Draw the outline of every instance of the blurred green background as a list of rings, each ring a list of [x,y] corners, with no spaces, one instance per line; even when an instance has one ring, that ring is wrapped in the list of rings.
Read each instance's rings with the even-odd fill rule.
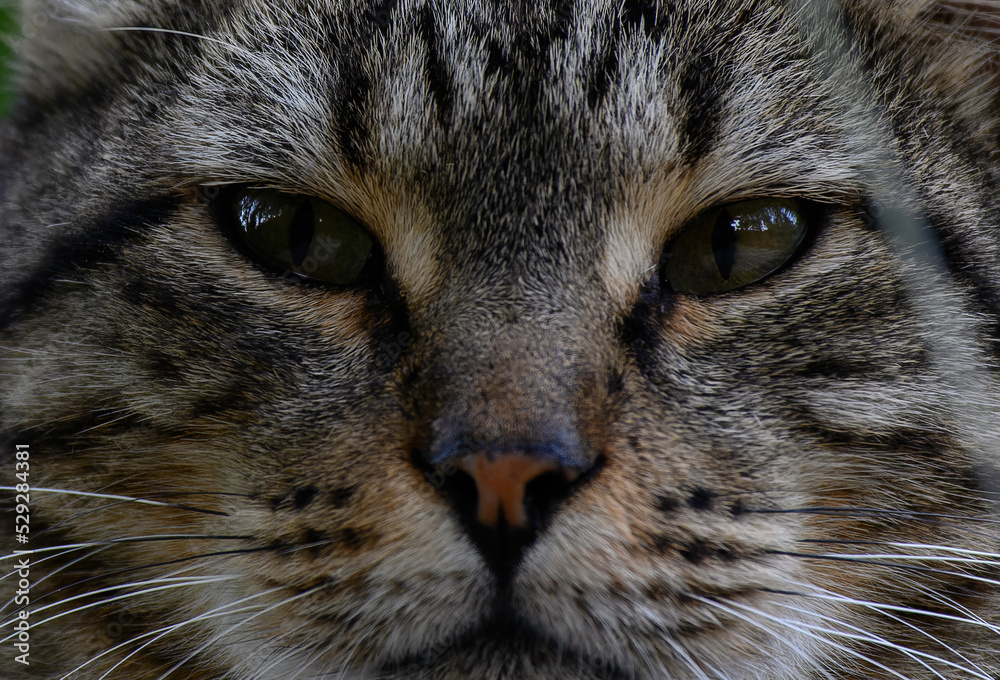
[[[0,118],[8,112],[11,102],[9,87],[9,81],[10,71],[8,67],[8,62],[10,54],[9,43],[9,37],[15,30],[15,23],[12,10],[7,6],[0,6]]]

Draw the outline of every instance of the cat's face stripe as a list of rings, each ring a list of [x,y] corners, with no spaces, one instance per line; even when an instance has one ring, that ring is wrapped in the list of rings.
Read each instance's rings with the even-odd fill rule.
[[[82,279],[88,270],[116,264],[120,261],[122,247],[131,240],[141,237],[141,230],[168,220],[179,202],[174,198],[156,197],[116,206],[107,213],[95,219],[73,238],[51,246],[41,258],[35,269],[13,279],[0,308],[0,331],[20,315],[29,311],[61,281],[68,279]]]
[[[929,680],[1000,677],[1000,538],[996,517],[1000,390],[993,365],[1000,345],[1000,221],[995,193],[1000,123],[994,3],[843,1],[815,35],[798,9],[780,0],[493,1],[33,0],[26,5],[18,112],[0,127],[0,441],[30,445],[32,571],[32,666],[0,663],[0,678],[127,678],[411,680]],[[943,263],[900,252],[873,199],[904,204],[940,241]],[[0,448],[0,476],[17,472],[11,446]],[[306,260],[345,258],[312,276]],[[0,545],[14,545],[13,522],[0,521]]]

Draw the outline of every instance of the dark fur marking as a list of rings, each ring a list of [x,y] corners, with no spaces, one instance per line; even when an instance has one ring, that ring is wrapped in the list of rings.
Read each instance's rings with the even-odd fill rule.
[[[610,41],[610,42],[604,55],[597,65],[588,82],[588,105],[592,110],[605,100],[618,73],[619,64],[617,52],[618,48],[618,39]]]
[[[379,32],[384,35],[388,33],[392,22],[392,13],[398,4],[398,0],[385,0],[375,6],[370,13],[370,19],[377,27]]]
[[[348,527],[338,531],[335,538],[339,545],[352,551],[358,551],[371,545],[376,539],[376,535],[374,531],[367,529],[352,528]]]
[[[713,147],[717,140],[719,119],[723,111],[722,101],[724,92],[728,85],[725,63],[711,45],[703,45],[700,52],[695,53],[682,67],[680,78],[681,93],[685,101],[685,105],[681,118],[680,133],[682,157],[687,165],[693,164]]]
[[[837,448],[877,452],[889,452],[936,459],[945,452],[959,449],[960,445],[941,434],[922,429],[889,428],[876,432],[863,432],[856,429],[840,430],[831,428],[829,423],[820,420],[806,407],[800,406],[792,409],[788,418],[799,422],[802,430],[815,438],[820,444]]]
[[[624,390],[625,384],[625,380],[624,375],[621,370],[616,368],[610,371],[607,382],[607,392],[609,396],[613,396],[619,394]]]
[[[434,100],[438,122],[442,128],[448,129],[453,103],[450,80],[444,61],[441,56],[439,49],[433,12],[431,6],[425,6],[421,9],[418,33],[425,46],[426,52],[426,58],[424,62],[424,75],[428,83],[429,89]]]
[[[381,321],[372,329],[369,344],[372,364],[376,372],[385,372],[391,370],[409,354],[408,350],[414,345],[415,339],[411,325],[408,310],[393,281],[387,277],[382,294],[370,301],[370,313],[373,319],[381,317]]]
[[[703,541],[695,539],[679,551],[679,554],[687,561],[693,564],[698,564],[713,553],[712,549]]]
[[[802,368],[795,370],[794,374],[806,378],[824,378],[836,380],[841,380],[853,378],[860,378],[871,379],[878,376],[884,379],[890,376],[887,372],[879,370],[878,366],[873,363],[833,357],[825,357],[806,363]]]
[[[492,40],[487,40],[485,44],[487,52],[487,58],[484,70],[486,77],[495,75],[499,76],[504,75],[508,75],[511,69],[511,65],[501,46]]]
[[[321,18],[331,60],[331,71],[340,74],[338,79],[328,83],[328,93],[331,103],[331,118],[334,122],[337,146],[345,161],[356,168],[363,167],[366,149],[372,134],[367,122],[368,97],[373,87],[372,74],[367,71],[368,56],[380,49],[380,37],[385,31],[377,17],[385,18],[388,4],[374,8],[377,13],[374,18],[370,13],[346,14],[325,13]]]
[[[663,25],[658,24],[655,4],[646,0],[625,0],[622,6],[621,22],[624,28],[635,30],[641,29],[646,38],[652,40],[659,39],[663,31]]]
[[[668,514],[674,512],[680,505],[679,501],[675,498],[663,495],[656,495],[654,499],[656,503],[656,509],[663,514]]]
[[[150,350],[146,355],[138,358],[138,360],[141,364],[151,375],[154,380],[161,383],[173,383],[177,382],[177,375],[181,368],[172,356],[164,352],[157,350]]]
[[[647,537],[648,539],[643,546],[652,552],[662,555],[668,554],[674,552],[675,546],[673,539],[665,534],[659,533]]]
[[[167,221],[176,209],[179,202],[176,198],[155,198],[125,204],[112,209],[106,217],[79,234],[64,239],[52,247],[44,262],[30,274],[12,287],[13,293],[0,302],[0,330],[5,330],[18,312],[26,311],[35,306],[55,284],[57,280],[77,277],[78,270],[116,263],[120,256],[123,245],[138,236],[143,227],[162,224]]]
[[[550,40],[555,40],[560,38],[564,39],[568,37],[568,30],[575,13],[574,2],[571,0],[556,0],[553,5],[553,10],[555,17],[549,31]]]
[[[331,506],[335,509],[341,509],[345,507],[351,499],[356,491],[356,488],[352,486],[345,486],[341,487],[333,487],[328,493],[328,498]]]
[[[984,367],[995,371],[1000,369],[1000,290],[991,283],[991,275],[985,266],[979,264],[978,259],[966,249],[965,245],[950,228],[938,226],[937,230],[944,261],[953,278],[971,289],[971,293],[978,307],[989,314],[995,321],[992,326],[990,336],[993,342],[984,343],[994,362],[985,362]]]
[[[338,90],[339,99],[336,106],[337,136],[340,149],[347,161],[357,167],[363,166],[363,149],[367,143],[371,133],[365,121],[365,101],[371,89],[371,82],[368,76],[356,68],[345,68]]]
[[[640,368],[646,370],[660,365],[657,354],[663,342],[663,317],[669,314],[672,304],[671,299],[664,294],[657,280],[650,280],[645,283],[640,293],[639,298],[628,317],[620,320],[618,324],[618,333],[620,341],[631,350]]]
[[[713,505],[715,494],[709,490],[700,487],[693,489],[687,501],[690,507],[697,510],[711,510]]]
[[[235,382],[224,394],[206,396],[193,401],[189,409],[192,419],[211,418],[218,421],[220,415],[227,414],[226,420],[230,422],[246,420],[253,412],[253,405],[247,397],[249,390]]]
[[[318,557],[329,542],[329,540],[324,532],[310,528],[303,533],[303,544],[308,547],[310,554],[314,557]]]
[[[293,508],[296,510],[301,510],[311,503],[318,493],[318,489],[314,485],[310,485],[296,490],[293,499]]]

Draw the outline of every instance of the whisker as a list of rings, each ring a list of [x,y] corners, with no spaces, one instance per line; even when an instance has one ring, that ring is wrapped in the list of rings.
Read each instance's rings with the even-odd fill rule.
[[[856,633],[852,633],[816,626],[816,630],[845,638],[877,644],[903,653],[924,667],[942,680],[949,680],[929,665],[924,659],[935,661],[957,670],[963,671],[981,680],[994,680],[988,676],[977,670],[973,670],[957,663],[923,651],[911,649],[888,640],[880,636],[874,635],[858,627],[843,621],[836,620],[826,615],[789,604],[780,602],[776,605],[826,621],[836,623]],[[811,626],[811,624],[802,623],[806,626]]]
[[[931,599],[941,604],[949,607],[965,616],[968,623],[974,623],[988,628],[1000,634],[1000,627],[990,623],[964,605],[935,591],[921,584],[912,584],[915,588],[926,595]]]
[[[209,566],[203,563],[186,565],[159,575],[154,579],[143,581],[128,582],[114,586],[91,591],[75,597],[64,598],[48,605],[44,608],[56,606],[83,597],[88,597],[101,592],[110,592],[122,588],[133,587],[139,585],[175,579],[186,572],[199,568]],[[101,580],[107,573],[89,577],[46,593],[34,599],[35,602],[43,602],[63,591],[77,588],[88,581]],[[183,577],[189,579],[207,578],[203,573],[193,576]],[[36,607],[35,611],[42,610]],[[122,573],[120,569],[117,573]]]
[[[820,589],[812,584],[806,588],[817,589],[817,592],[788,591],[763,588],[762,592],[808,598],[818,599],[864,607],[882,612],[893,612],[915,614],[927,617],[978,626],[1000,634],[1000,627],[991,624],[981,619],[973,619],[956,616],[930,610],[924,610],[897,605],[860,600],[824,589]],[[924,591],[931,595],[933,591]]]
[[[98,498],[130,502],[140,504],[177,509],[224,517],[229,517],[228,513],[183,505],[178,505],[147,499],[118,495],[39,487],[32,487],[32,493],[41,492],[83,497]],[[0,486],[0,491],[16,491],[15,487]]]
[[[790,508],[758,509],[750,508],[745,510],[745,514],[809,514],[854,517],[869,517],[877,519],[888,517],[897,517],[909,519],[945,520],[959,520],[963,522],[968,522],[992,524],[1000,524],[1000,520],[984,517],[967,516],[939,513],[865,507],[854,508],[832,507],[818,507],[814,508]]]
[[[34,556],[35,553],[47,552],[54,550],[63,550],[59,552],[37,559],[32,559],[32,565],[35,566],[59,557],[91,546],[84,544],[75,544],[75,545],[33,549],[28,554]],[[20,568],[16,567],[10,571],[0,576],[0,582],[17,574]],[[0,560],[18,558],[24,558],[25,554],[17,554],[11,553],[6,555],[0,556]],[[102,549],[107,546],[98,546]]]
[[[224,40],[196,33],[174,29],[154,27],[134,26],[119,26],[100,29],[106,32],[140,32],[165,34],[198,39],[220,45],[241,54],[252,57],[253,53],[246,49]]]
[[[323,539],[321,540],[302,544],[278,549],[275,555],[280,556],[284,556],[298,551],[331,545],[338,542],[334,539]]]
[[[928,550],[936,552],[945,552],[994,559],[1000,563],[1000,553],[975,550],[944,545],[879,541],[870,541],[827,539],[803,539],[799,542],[809,543],[855,545],[887,546],[892,548],[920,550]]]
[[[858,651],[809,630],[803,624],[771,615],[752,607],[732,602],[730,604],[743,608],[758,616],[766,618],[783,627],[789,628],[805,636],[822,643],[848,655],[870,664],[900,680],[915,680],[912,678],[904,675]],[[776,632],[763,624],[756,619],[739,611],[712,599],[692,594],[692,597],[708,605],[713,606],[748,623],[773,634]]]
[[[280,601],[263,609],[216,633],[157,678],[155,680],[164,680],[175,671],[220,639],[231,632],[243,626],[262,615],[316,592],[323,587],[315,586],[295,595],[287,597]],[[189,620],[184,623],[193,623],[205,618],[204,615]]]
[[[225,610],[248,601],[281,590],[281,587],[275,587],[214,608],[194,619],[189,619],[185,621],[141,634],[120,643],[94,656],[59,678],[59,680],[64,680],[95,661],[124,647],[135,643],[145,638],[156,636],[133,651],[105,672],[98,680],[101,680],[106,677],[123,663],[143,649],[161,639],[170,633],[197,620],[205,620],[221,616],[235,614],[244,611],[253,611],[253,607],[242,607],[229,612]]]
[[[664,635],[663,639],[678,656],[684,661],[686,666],[695,673],[696,677],[700,680],[711,680],[705,673],[700,666],[691,656],[683,646],[669,635]]]
[[[66,569],[96,555],[106,549],[105,545],[78,557],[64,564],[36,579],[31,587],[37,589],[38,585],[45,582],[48,579],[57,575]],[[75,552],[75,550],[71,550],[47,556],[39,560],[34,560],[31,565],[35,567],[48,561],[59,557],[68,553]],[[16,603],[16,595],[6,602],[0,609],[0,615],[12,604]],[[36,597],[35,601],[43,600],[47,596],[54,591],[49,591],[40,597]],[[17,572],[11,572],[0,578],[1,580]],[[57,589],[55,592],[62,589]]]
[[[948,620],[955,622],[979,624],[979,622],[930,611],[901,606],[854,599],[817,586],[812,586],[816,591],[804,595],[804,597],[814,597],[818,599],[827,599],[834,602],[855,605],[876,611],[886,617],[916,632],[954,654],[964,662],[981,673],[986,674],[985,670],[981,668],[973,661],[950,645],[916,625],[891,612],[907,613]],[[997,628],[982,621],[982,625],[997,633]],[[784,603],[778,602],[778,606],[789,606]]]
[[[976,565],[983,566],[1000,566],[1000,560],[992,559],[983,559],[967,557],[911,554],[889,553],[848,553],[844,554],[836,553],[808,553],[811,557],[828,558],[847,558],[859,561],[874,562],[885,560],[890,560],[902,562],[918,561]]]
[[[961,572],[950,571],[917,565],[883,562],[862,558],[855,558],[850,555],[840,555],[801,553],[786,551],[769,550],[764,552],[768,554],[808,559],[812,559],[838,562],[853,563],[899,570],[924,573],[940,576],[957,577],[990,585],[1000,585],[1000,580],[975,575]]]
[[[238,579],[236,576],[216,576],[214,577],[201,577],[158,579],[149,581],[148,583],[157,583],[166,581],[166,584],[151,588],[135,591],[89,603],[63,611],[42,620],[32,623],[32,627],[37,627],[59,619],[65,616],[108,604],[112,602],[125,600],[150,593],[163,591],[186,586],[199,585]],[[125,586],[115,586],[110,588],[91,592],[86,594],[72,597],[33,610],[33,613],[44,611],[63,604],[104,591],[119,590]],[[17,618],[12,618],[0,624],[0,628],[16,622]],[[6,637],[0,638],[0,642],[6,642],[18,633],[12,633]]]
[[[103,542],[86,543],[68,544],[54,546],[49,546],[30,549],[32,555],[49,552],[58,551],[70,551],[74,549],[79,549],[91,547],[99,547],[107,544]],[[18,555],[13,553],[9,553],[5,555],[0,555],[0,561],[24,557],[24,555]]]
[[[43,594],[35,598],[36,602],[44,600],[64,590],[78,587],[90,581],[98,581],[105,580],[109,577],[139,571],[189,562],[214,557],[223,557],[272,550],[276,548],[250,548],[246,549],[223,551],[218,551],[169,560],[106,571],[99,574],[82,579],[58,589]],[[189,569],[202,565],[189,565]]]
[[[252,540],[254,536],[242,535],[210,534],[154,534],[110,539],[77,544],[68,544],[57,546],[48,546],[30,549],[32,553],[48,552],[63,549],[75,549],[98,546],[105,547],[121,544],[126,544],[165,541],[188,540]],[[0,560],[25,556],[12,553],[0,556]],[[10,572],[1,578],[1,580],[14,572]]]
[[[300,648],[291,648],[274,654],[275,658],[266,665],[254,669],[255,675],[259,677],[274,677],[267,672],[302,652]],[[318,646],[298,664],[298,668],[290,675],[286,673],[283,680],[296,680],[327,652],[322,646]],[[330,676],[342,680],[347,677],[349,661],[352,655],[348,655],[348,662],[338,671],[323,672],[323,676]],[[297,631],[310,625],[310,621],[306,621],[291,630],[283,633],[283,637],[287,638]],[[368,665],[366,661],[358,671],[362,677],[368,677],[367,669]]]

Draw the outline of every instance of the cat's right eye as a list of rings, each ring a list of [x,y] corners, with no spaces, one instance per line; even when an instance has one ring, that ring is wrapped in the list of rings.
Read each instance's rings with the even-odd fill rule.
[[[242,188],[223,192],[218,201],[221,217],[229,223],[233,237],[257,259],[275,269],[290,272],[311,280],[336,285],[357,284],[371,268],[379,249],[376,241],[360,223],[344,211],[322,200],[312,197],[265,189]]]

